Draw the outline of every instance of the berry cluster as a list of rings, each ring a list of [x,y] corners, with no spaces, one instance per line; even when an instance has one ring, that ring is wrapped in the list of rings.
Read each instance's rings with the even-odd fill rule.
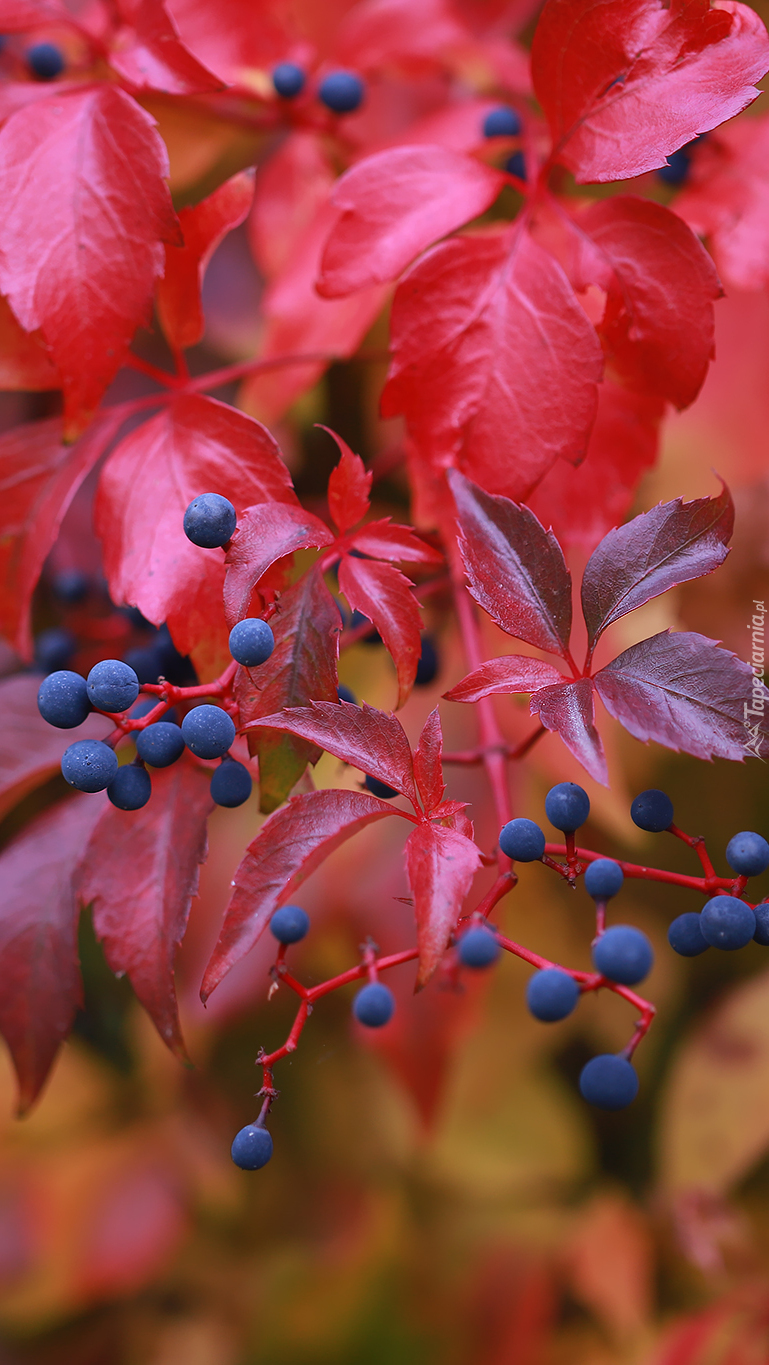
[[[355,71],[339,70],[330,73],[321,80],[317,89],[317,96],[320,102],[333,113],[344,114],[353,112],[359,108],[365,96],[365,83]],[[272,72],[272,80],[275,91],[283,100],[294,100],[304,91],[308,78],[303,68],[292,62],[284,62],[276,66]]]

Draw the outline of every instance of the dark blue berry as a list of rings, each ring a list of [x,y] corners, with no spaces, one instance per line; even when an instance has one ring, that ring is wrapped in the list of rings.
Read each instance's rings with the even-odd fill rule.
[[[136,750],[142,761],[156,768],[165,768],[177,761],[184,750],[185,743],[181,728],[177,725],[164,719],[149,725],[144,729],[135,733]]]
[[[183,687],[196,685],[198,681],[196,672],[189,657],[181,655],[174,644],[167,625],[163,624],[159,627],[154,644],[159,666],[159,673],[172,684]]]
[[[658,833],[667,830],[673,822],[674,810],[670,797],[663,791],[656,789],[649,789],[639,794],[632,802],[630,812],[633,822],[640,828],[648,832]]]
[[[531,862],[541,859],[545,851],[545,834],[536,823],[526,818],[518,817],[504,825],[499,836],[499,846],[502,852],[511,859],[522,862]]]
[[[236,808],[245,803],[251,795],[253,783],[249,771],[242,763],[230,758],[225,758],[212,777],[210,787],[211,797],[217,805],[228,808]]]
[[[653,949],[646,935],[634,926],[618,925],[609,927],[593,945],[592,956],[596,970],[611,980],[629,986],[639,983],[650,972],[654,959]]]
[[[275,644],[273,633],[269,625],[260,618],[246,618],[235,625],[229,634],[229,648],[233,658],[244,667],[257,667],[266,661],[273,652]]]
[[[338,71],[330,74],[323,79],[318,89],[318,98],[331,111],[340,114],[349,113],[358,109],[364,99],[365,85],[360,76],[353,72],[345,71]]]
[[[607,900],[618,893],[624,883],[624,874],[619,864],[615,860],[602,858],[595,861],[588,866],[585,873],[585,887],[589,895],[598,900]]]
[[[342,684],[338,684],[337,693],[340,702],[345,702],[357,705],[357,699],[354,693],[349,688]]]
[[[76,568],[59,571],[52,580],[52,591],[59,600],[71,605],[77,604],[84,600],[88,594],[90,586],[90,581],[88,575]]]
[[[52,627],[39,633],[34,639],[34,657],[37,668],[46,673],[65,669],[77,647],[77,641],[71,632],[61,627]]]
[[[362,988],[355,996],[352,1007],[354,1015],[358,1022],[368,1027],[375,1028],[382,1027],[392,1018],[395,1008],[395,999],[391,990],[383,984],[378,982],[371,982]]]
[[[421,652],[415,677],[415,686],[427,686],[433,683],[439,672],[439,657],[434,643],[429,635],[423,635],[421,642]]]
[[[491,929],[478,924],[470,928],[462,934],[458,941],[457,950],[459,959],[463,966],[475,969],[482,969],[491,966],[499,957],[501,949],[496,937]]]
[[[370,793],[382,799],[390,799],[400,794],[396,789],[370,775],[366,775],[364,779],[364,785]]]
[[[272,75],[273,86],[276,92],[282,99],[294,99],[302,92],[306,83],[306,75],[302,68],[291,62],[279,63],[273,70]]]
[[[753,937],[756,931],[756,917],[754,911],[743,901],[733,896],[719,895],[707,901],[701,913],[701,930],[704,938],[711,946],[728,951],[733,951],[744,947]]]
[[[118,769],[118,761],[112,749],[101,741],[84,739],[75,742],[66,749],[61,761],[61,768],[63,776],[70,785],[83,792],[94,793],[106,789],[116,776]]]
[[[526,995],[528,1007],[533,1016],[544,1022],[555,1022],[563,1019],[572,1013],[578,1002],[580,995],[580,990],[576,981],[567,973],[557,968],[546,968],[539,971],[528,980]]]
[[[668,931],[668,941],[675,952],[686,957],[694,957],[707,950],[709,946],[702,933],[700,913],[695,912],[686,912],[675,919],[670,925]]]
[[[80,675],[67,670],[59,670],[48,675],[42,682],[38,692],[38,706],[41,716],[50,724],[62,729],[74,728],[83,722],[91,710],[85,679]]]
[[[501,106],[490,111],[486,116],[483,123],[483,133],[486,138],[501,137],[514,137],[520,135],[522,124],[518,112],[508,106]]]
[[[267,1129],[259,1125],[248,1125],[239,1131],[232,1144],[231,1155],[233,1162],[243,1170],[258,1170],[265,1166],[269,1161],[273,1153],[273,1144],[271,1136]]]
[[[128,664],[118,660],[103,660],[92,668],[87,679],[87,686],[89,698],[93,707],[111,713],[123,713],[136,701],[139,691],[139,681],[135,672]]]
[[[236,528],[237,518],[234,506],[227,498],[215,493],[206,493],[198,496],[191,502],[184,513],[183,528],[188,539],[194,544],[202,548],[215,548],[224,546],[231,538]]]
[[[769,866],[769,843],[759,834],[752,832],[742,832],[732,837],[727,846],[726,857],[730,867],[739,874],[747,877],[759,875]]]
[[[27,62],[31,73],[41,80],[52,80],[61,74],[65,66],[64,56],[58,47],[48,42],[41,42],[28,49],[26,55]]]
[[[763,946],[769,946],[769,902],[762,902],[755,907],[756,930],[754,936],[755,941]]]
[[[184,740],[189,748],[198,758],[211,759],[221,757],[228,751],[235,739],[235,726],[230,716],[222,709],[210,704],[204,704],[194,708],[183,718],[181,730]]]
[[[119,768],[117,774],[107,788],[107,795],[113,805],[124,811],[135,811],[145,806],[151,797],[151,777],[144,767],[132,763]]]
[[[545,810],[548,818],[554,827],[566,833],[574,832],[584,824],[590,812],[590,802],[587,793],[577,783],[565,782],[556,785],[548,793],[545,799]]]
[[[285,905],[273,913],[270,923],[270,929],[275,938],[280,942],[287,945],[295,943],[303,939],[309,931],[310,925],[310,919],[306,912],[300,907],[293,905]]]
[[[505,168],[508,173],[514,175],[520,179],[525,181],[527,178],[525,157],[521,150],[516,150],[507,160],[505,164]]]
[[[691,157],[685,148],[680,148],[667,157],[665,165],[657,169],[657,175],[663,182],[672,186],[679,186],[685,183],[688,177],[691,163]]]
[[[591,1059],[582,1070],[579,1083],[580,1092],[588,1102],[599,1108],[607,1110],[619,1110],[629,1105],[635,1098],[638,1092],[639,1084],[637,1074],[629,1061],[621,1056],[610,1054],[602,1054]]]

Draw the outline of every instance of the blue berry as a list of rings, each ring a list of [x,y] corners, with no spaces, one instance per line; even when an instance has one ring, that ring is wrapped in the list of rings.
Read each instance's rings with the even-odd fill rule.
[[[638,1092],[639,1084],[637,1074],[629,1061],[621,1056],[610,1054],[602,1054],[591,1059],[582,1070],[579,1083],[579,1087],[583,1098],[596,1107],[607,1110],[618,1110],[626,1107],[634,1100]]]
[[[198,496],[191,502],[184,513],[183,524],[184,533],[192,543],[202,548],[215,548],[224,546],[231,538],[236,528],[237,518],[234,506],[227,498],[215,493],[206,493]]]
[[[70,631],[61,627],[53,627],[40,632],[34,639],[34,657],[37,668],[46,673],[65,669],[77,647],[77,641]]]
[[[395,999],[391,990],[383,984],[378,982],[371,982],[358,991],[353,1002],[353,1013],[358,1022],[370,1028],[382,1027],[392,1018],[395,1008]]]
[[[119,768],[116,775],[107,788],[107,795],[113,805],[124,811],[135,811],[145,806],[151,797],[151,782],[150,775],[143,766],[132,763]]]
[[[245,803],[251,795],[253,783],[249,771],[242,763],[230,758],[225,758],[212,777],[210,787],[211,797],[217,805],[228,808],[236,808]]]
[[[139,680],[134,670],[126,663],[115,659],[102,661],[94,666],[88,675],[87,682],[88,695],[93,707],[111,713],[123,713],[136,701],[139,691]]]
[[[756,906],[755,910],[756,928],[754,935],[754,940],[763,946],[769,946],[769,902],[762,902]]]
[[[505,164],[505,168],[508,173],[514,175],[520,179],[525,181],[527,178],[525,158],[522,150],[516,150],[507,160]]]
[[[295,99],[302,91],[306,83],[306,75],[302,68],[291,62],[279,63],[273,70],[272,75],[273,86],[276,92],[282,99]]]
[[[269,1130],[259,1125],[255,1124],[246,1126],[238,1132],[232,1144],[231,1155],[233,1162],[243,1170],[259,1170],[268,1163],[273,1153],[273,1143]]]
[[[63,570],[56,574],[52,582],[52,591],[59,600],[72,605],[80,603],[88,594],[90,586],[89,577],[82,571],[76,568]]]
[[[180,758],[185,746],[184,738],[180,726],[166,720],[162,720],[149,725],[144,729],[135,733],[136,750],[142,761],[155,768],[164,768],[170,766]]]
[[[514,137],[520,135],[522,124],[518,112],[508,106],[501,106],[490,111],[486,116],[483,123],[483,134],[486,138],[501,137]]]
[[[349,688],[342,684],[339,684],[337,688],[337,693],[339,701],[357,705],[357,699],[354,693]]]
[[[65,66],[65,62],[62,52],[53,44],[46,42],[41,42],[28,49],[26,55],[27,62],[31,73],[41,80],[52,80],[61,74]]]
[[[673,822],[674,810],[670,797],[663,791],[656,789],[649,789],[639,794],[632,802],[630,812],[633,822],[640,828],[648,832],[658,833],[667,830]]]
[[[588,866],[585,873],[585,887],[589,895],[597,900],[607,900],[618,893],[624,883],[624,874],[619,864],[615,860],[602,858],[595,861]]]
[[[750,877],[760,875],[769,865],[769,843],[759,834],[752,832],[743,832],[734,836],[727,845],[726,857],[730,867],[739,874]]]
[[[163,623],[158,630],[154,645],[158,661],[160,674],[170,682],[175,685],[186,687],[196,685],[198,681],[197,675],[190,659],[180,654],[173,642],[167,625]]]
[[[486,968],[494,964],[500,955],[501,949],[496,937],[492,930],[481,925],[470,927],[458,940],[457,948],[458,956],[462,965],[474,969],[481,969]]]
[[[53,726],[63,729],[75,728],[85,720],[91,709],[85,679],[80,675],[68,670],[59,670],[48,675],[42,682],[38,692],[38,708],[43,719]]]
[[[680,186],[687,180],[691,163],[691,157],[685,148],[680,148],[667,157],[665,165],[657,169],[657,175],[664,183],[674,186]]]
[[[539,826],[529,819],[520,817],[507,822],[500,831],[499,846],[502,852],[511,859],[522,862],[532,862],[541,859],[545,851],[545,835]]]
[[[578,983],[567,973],[557,968],[548,968],[537,971],[528,981],[526,995],[527,1005],[533,1016],[544,1022],[555,1022],[563,1019],[572,1013],[578,1002],[580,995]]]
[[[712,898],[705,904],[701,913],[701,928],[704,939],[712,946],[727,951],[733,951],[744,947],[753,937],[756,931],[756,917],[754,911],[744,901],[732,896],[720,895]]]
[[[548,818],[554,827],[566,833],[574,832],[584,824],[590,812],[590,802],[587,793],[577,783],[565,782],[556,785],[548,793],[545,800],[545,810]]]
[[[303,939],[309,931],[310,925],[310,919],[306,912],[300,907],[293,905],[286,905],[275,911],[272,916],[270,923],[270,929],[275,938],[280,942],[287,945],[295,943]]]
[[[639,983],[650,972],[654,959],[653,949],[646,935],[634,926],[618,925],[609,927],[592,947],[592,958],[596,970],[611,980],[629,986]]]
[[[435,680],[439,671],[439,660],[437,651],[434,643],[429,635],[423,635],[421,642],[421,652],[415,677],[415,686],[428,686]]]
[[[364,779],[364,785],[370,793],[382,799],[390,799],[399,795],[398,790],[370,775],[366,775]]]
[[[331,111],[340,114],[349,113],[358,109],[364,99],[365,85],[360,76],[353,72],[345,71],[338,71],[330,74],[323,79],[318,89],[318,98]]]
[[[75,741],[65,751],[61,761],[61,768],[63,776],[70,785],[83,792],[94,793],[106,789],[116,776],[118,769],[118,761],[112,749],[102,741],[86,740]]]
[[[675,952],[686,957],[694,957],[707,950],[709,946],[702,933],[700,913],[695,912],[686,912],[675,919],[670,925],[668,931],[668,941]]]
[[[266,661],[273,652],[275,644],[273,633],[269,625],[259,618],[246,618],[235,625],[229,634],[229,647],[233,658],[244,667],[257,667]]]
[[[234,724],[230,716],[222,709],[210,704],[204,704],[194,708],[183,718],[181,730],[184,740],[188,747],[197,757],[208,759],[222,757],[229,749],[234,741],[236,732]]]

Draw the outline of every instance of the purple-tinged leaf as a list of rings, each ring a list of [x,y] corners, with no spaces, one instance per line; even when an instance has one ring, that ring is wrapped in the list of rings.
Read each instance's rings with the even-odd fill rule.
[[[447,946],[475,874],[481,863],[479,850],[471,840],[459,831],[435,824],[420,824],[409,837],[406,846],[406,871],[414,903],[419,951],[417,987],[425,985],[435,970]]]
[[[298,549],[313,547],[325,547],[333,543],[334,536],[321,520],[300,507],[281,502],[265,502],[246,509],[240,518],[226,555],[227,572],[224,589],[224,601],[228,624],[232,626],[246,615],[253,589],[269,567],[279,559]]]
[[[445,788],[442,766],[442,751],[443,747],[442,732],[438,708],[437,705],[427,718],[421,733],[418,746],[414,754],[414,770],[419,791],[427,812],[432,813],[440,806]]]
[[[571,683],[546,687],[532,695],[530,705],[531,714],[539,716],[541,722],[548,730],[557,732],[567,747],[593,778],[604,785],[608,785],[608,771],[602,742],[594,723],[594,704],[592,679],[584,678]]]
[[[372,621],[394,661],[398,680],[398,709],[406,702],[414,685],[421,649],[421,620],[419,604],[414,594],[412,582],[393,565],[376,560],[360,559],[345,555],[338,567],[339,585],[353,611],[358,611]]]
[[[559,685],[566,681],[557,668],[547,662],[527,656],[509,655],[488,660],[443,695],[448,700],[471,703],[491,694],[532,693],[544,687]]]

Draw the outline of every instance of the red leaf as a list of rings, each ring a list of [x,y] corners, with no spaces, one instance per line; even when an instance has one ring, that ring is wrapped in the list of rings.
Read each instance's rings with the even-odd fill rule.
[[[29,391],[52,390],[60,387],[60,380],[57,372],[50,361],[39,333],[27,333],[21,327],[6,300],[0,296],[0,390],[25,390]]]
[[[608,266],[605,284],[608,294],[606,312],[599,328],[610,364],[630,383],[665,398],[681,409],[693,402],[705,378],[714,347],[714,301],[721,293],[713,262],[693,233],[671,211],[649,201],[628,197],[619,197],[594,204],[577,221],[578,229],[590,236]]]
[[[218,0],[215,4],[208,0],[169,0],[169,7],[179,28],[184,42],[207,67],[221,75],[226,82],[238,84],[256,69],[268,68],[283,59],[296,31],[288,18],[284,5],[263,4],[255,11],[254,0]],[[328,15],[322,12],[323,29],[328,30]],[[253,87],[248,88],[248,99],[253,100]]]
[[[340,461],[330,474],[328,484],[328,504],[331,517],[340,532],[344,533],[363,519],[370,507],[369,496],[373,474],[366,471],[362,459],[353,453],[342,438],[328,428],[323,427],[337,443],[341,453]]]
[[[672,0],[668,8],[659,0],[606,0],[598,6],[590,0],[549,0],[538,23],[532,47],[532,71],[535,91],[549,122],[557,159],[573,171],[578,183],[626,179],[663,165],[669,153],[739,112],[756,98],[754,83],[769,68],[769,37],[762,21],[746,5],[728,2],[711,8],[708,0]]]
[[[680,498],[658,506],[607,534],[593,553],[585,569],[581,590],[583,611],[591,645],[612,622],[678,584],[703,576],[721,565],[729,553],[727,546],[734,528],[734,507],[728,490],[725,486],[717,498],[702,498],[686,503]]]
[[[0,25],[3,32],[24,31],[46,24],[55,23],[72,23],[72,15],[60,0],[0,0]]]
[[[173,244],[166,246],[164,277],[159,281],[156,298],[158,314],[164,333],[171,344],[181,349],[195,345],[203,336],[205,324],[200,294],[204,274],[212,255],[227,233],[245,220],[253,197],[254,180],[252,171],[243,171],[223,184],[207,198],[195,205],[181,210],[179,219],[184,241],[183,247]]]
[[[602,742],[594,723],[593,683],[588,677],[557,686],[548,686],[533,694],[530,701],[531,714],[539,716],[541,722],[548,730],[557,732],[567,747],[595,780],[608,786],[608,771]]]
[[[414,772],[425,810],[429,814],[434,812],[441,804],[445,788],[442,766],[443,739],[438,707],[436,706],[427,719],[422,730],[418,746],[414,753]]]
[[[391,565],[374,560],[367,560],[344,556],[339,565],[339,585],[353,611],[357,610],[373,622],[395,663],[398,681],[398,709],[404,704],[412,690],[421,651],[421,619],[419,605],[413,593],[413,585],[400,571]]]
[[[339,60],[363,71],[415,61],[421,67],[426,63],[438,63],[455,49],[468,46],[469,33],[446,0],[421,0],[417,7],[409,0],[364,0],[352,6],[341,23],[337,37],[336,54]]]
[[[163,91],[176,95],[205,94],[222,88],[222,81],[201,65],[181,41],[175,24],[169,15],[163,0],[118,0],[117,6],[122,23],[116,34],[110,55],[110,64],[125,80],[138,89]]]
[[[408,527],[390,523],[390,518],[366,523],[353,537],[354,546],[363,553],[382,559],[429,564],[443,564],[443,555],[431,547]]]
[[[594,676],[595,687],[608,711],[634,736],[643,741],[654,740],[666,747],[702,758],[720,757],[740,761],[749,754],[764,756],[769,752],[769,736],[765,716],[769,692],[754,675],[750,666],[706,637],[693,632],[661,633],[630,647]],[[752,712],[754,695],[761,704]]]
[[[322,256],[317,288],[324,297],[341,297],[362,288],[394,280],[422,250],[485,211],[494,202],[506,180],[500,172],[460,153],[436,145],[420,146],[409,145],[384,150],[358,163],[341,178],[331,197],[339,213]]]
[[[406,842],[406,871],[414,903],[419,951],[418,988],[425,985],[432,975],[445,951],[475,874],[480,865],[480,854],[474,843],[460,832],[443,826],[425,823],[418,825]]]
[[[531,511],[504,498],[487,493],[456,472],[451,472],[449,478],[457,509],[461,551],[472,595],[506,633],[544,650],[564,656],[568,653],[572,614],[570,576],[561,549],[552,533],[545,530]]]
[[[311,513],[298,506],[284,502],[267,502],[248,508],[241,518],[226,554],[227,570],[224,591],[225,608],[228,622],[232,626],[247,614],[252,591],[268,568],[278,560],[298,549],[313,547],[322,548],[333,543],[334,538],[327,526]]]
[[[597,337],[558,263],[517,224],[510,230],[455,238],[434,248],[405,276],[394,297],[391,332],[392,362],[382,400],[383,416],[405,415],[412,435],[443,467],[452,460],[485,488],[523,499],[559,456],[576,462],[584,455],[595,412],[602,359]]]
[[[32,650],[29,616],[32,595],[46,558],[55,540],[66,512],[78,488],[119,428],[122,418],[107,411],[99,417],[90,430],[73,446],[63,445],[60,419],[55,418],[14,428],[0,436],[0,628],[24,658],[30,658]]]
[[[191,652],[201,670],[219,661],[227,643],[222,607],[224,563],[221,551],[200,549],[189,542],[183,532],[183,514],[190,501],[201,492],[217,492],[230,498],[239,514],[258,499],[274,499],[293,506],[296,501],[289,475],[275,441],[263,427],[230,406],[199,395],[180,396],[148,422],[132,431],[112,453],[101,475],[95,512],[96,526],[103,543],[105,568],[113,601],[136,605],[155,625],[167,621],[175,643],[184,655]]]
[[[236,689],[241,726],[287,708],[305,705],[311,700],[334,703],[334,709],[338,710],[337,679],[338,640],[341,622],[338,606],[328,589],[317,565],[279,596],[277,614],[270,619],[275,639],[275,648],[268,661],[256,670],[238,670]],[[247,730],[250,753],[258,755],[260,775],[260,809],[269,813],[283,802],[310,762],[316,763],[321,753],[315,745],[293,737],[258,728]]]
[[[26,331],[40,329],[62,378],[68,430],[81,430],[120,366],[138,325],[148,319],[154,281],[163,272],[163,242],[175,240],[178,228],[167,185],[168,155],[151,117],[115,85],[103,84],[52,96],[13,115],[0,131],[0,176],[4,205],[0,231],[0,287]]]
[[[114,726],[104,716],[93,714],[80,726],[72,730],[59,730],[44,721],[37,707],[37,695],[41,679],[39,675],[24,673],[1,679],[0,684],[0,711],[3,721],[0,737],[0,819],[28,793],[57,773],[64,750],[74,741],[82,738],[103,739]]]
[[[371,707],[364,702],[362,707],[343,702],[312,702],[309,707],[292,708],[275,715],[264,716],[254,724],[297,735],[353,766],[395,788],[416,805],[417,799],[411,750],[405,732],[396,717]]]
[[[253,205],[248,225],[249,239],[256,263],[264,276],[270,281],[293,264],[294,256],[321,209],[325,207],[336,179],[334,167],[320,135],[312,131],[297,130],[290,133],[269,159],[258,167]]]
[[[258,941],[275,909],[290,898],[303,881],[341,844],[367,825],[398,812],[385,802],[365,793],[334,790],[323,790],[296,797],[269,818],[249,847],[235,875],[233,895],[228,905],[221,933],[206,971],[200,995],[204,1002],[228,972]]]
[[[475,702],[490,694],[531,693],[544,687],[561,684],[564,680],[558,669],[546,662],[526,656],[512,655],[499,657],[487,661],[468,675],[443,696],[448,700],[459,702]]]
[[[185,1056],[174,987],[174,961],[187,924],[191,902],[198,889],[199,867],[207,857],[206,820],[214,806],[209,793],[210,773],[185,760],[168,769],[153,771],[151,800],[142,810],[128,813],[108,805],[95,829],[74,880],[83,904],[92,906],[95,933],[104,945],[106,959],[115,974],[126,974],[166,1045],[179,1056]]]
[[[687,185],[675,202],[675,211],[697,234],[708,238],[720,274],[726,285],[734,289],[751,290],[763,287],[769,282],[769,115],[734,122],[720,129],[717,136],[698,147]]]
[[[19,1108],[22,1113],[30,1107],[42,1088],[59,1047],[68,1034],[81,998],[81,990],[76,938],[77,906],[71,883],[72,874],[104,805],[105,797],[71,797],[35,819],[0,853],[0,876],[4,890],[0,914],[0,970],[4,986],[0,998],[0,1029],[11,1052],[19,1083]]]

